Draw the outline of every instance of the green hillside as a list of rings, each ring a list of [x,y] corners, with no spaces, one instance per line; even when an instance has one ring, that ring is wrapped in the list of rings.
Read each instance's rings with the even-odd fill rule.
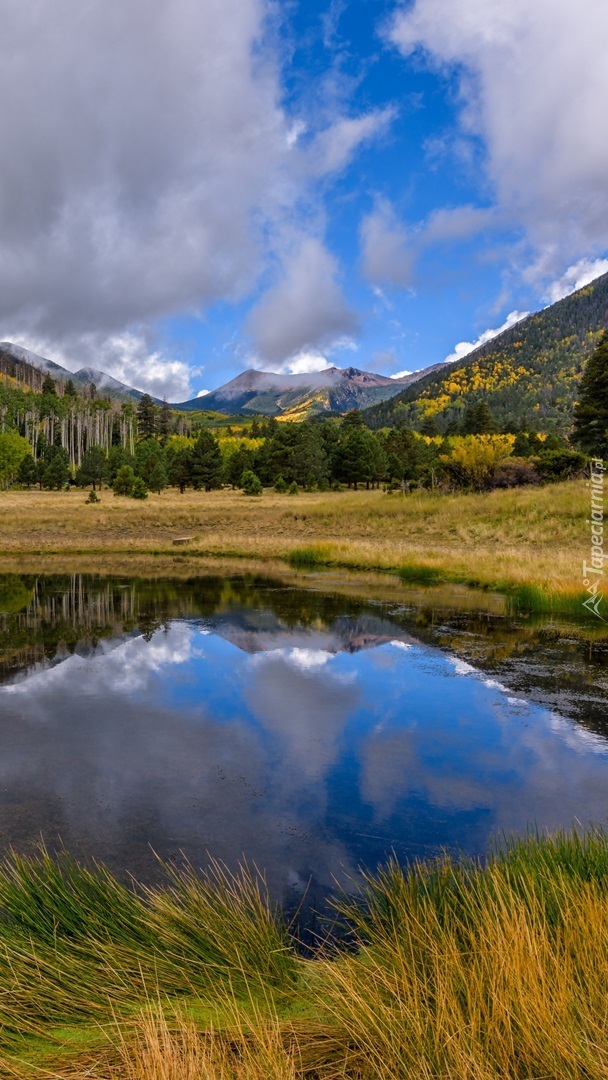
[[[602,332],[608,325],[608,273],[584,288],[526,319],[448,368],[430,374],[389,400],[365,410],[364,417],[371,428],[379,428],[404,422],[417,428],[427,416],[433,416],[443,431],[452,420],[459,420],[466,406],[484,399],[501,426],[567,433],[571,426],[572,412],[582,371]]]

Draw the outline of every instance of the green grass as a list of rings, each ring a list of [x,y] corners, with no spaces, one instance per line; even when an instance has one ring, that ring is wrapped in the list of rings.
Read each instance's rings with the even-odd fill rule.
[[[294,548],[287,556],[285,561],[294,569],[305,569],[331,565],[332,557],[332,550],[329,546],[316,544],[300,548]]]
[[[163,887],[122,886],[103,866],[82,866],[64,855],[54,860],[43,850],[37,858],[8,857],[0,868],[0,1072],[1,1076],[112,1077],[128,1080],[338,1080],[431,1080],[456,1077],[474,1080],[606,1079],[608,1062],[605,1028],[608,994],[608,838],[601,829],[503,839],[485,862],[445,857],[403,868],[394,861],[366,876],[360,894],[335,901],[341,918],[351,926],[347,945],[320,948],[316,956],[304,959],[269,899],[262,876],[246,867],[234,874],[214,863],[206,874],[168,869]]]

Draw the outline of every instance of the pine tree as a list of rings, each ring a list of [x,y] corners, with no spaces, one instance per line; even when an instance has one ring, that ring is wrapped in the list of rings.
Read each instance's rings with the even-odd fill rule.
[[[153,438],[156,433],[157,421],[157,410],[150,395],[146,393],[142,395],[137,407],[136,412],[140,438],[145,439]]]
[[[108,463],[102,448],[98,446],[93,446],[83,454],[82,463],[76,475],[76,481],[79,486],[86,486],[91,485],[94,491],[97,485],[101,488],[103,480],[107,477],[108,471]]]
[[[191,451],[191,472],[192,484],[196,490],[203,488],[207,491],[221,487],[224,468],[219,444],[210,431],[203,430],[199,435],[196,442]]]
[[[165,398],[163,402],[158,418],[158,433],[164,445],[168,439],[171,427],[171,410]]]
[[[147,481],[149,489],[159,494],[163,490],[168,486],[168,477],[164,462],[159,458],[156,462],[149,476]]]
[[[132,467],[128,465],[123,465],[118,470],[113,485],[113,490],[115,495],[123,495],[128,496],[132,494],[136,478]]]
[[[43,381],[41,390],[43,394],[51,395],[52,396],[56,396],[56,385],[51,375],[47,372]]]
[[[39,473],[37,465],[31,454],[27,453],[22,460],[17,475],[17,479],[19,483],[29,489],[32,485],[37,483],[39,478]]]
[[[184,494],[186,487],[190,485],[192,481],[191,468],[191,454],[189,450],[185,449],[179,449],[173,456],[169,469],[169,480],[171,484],[179,488],[181,494]]]
[[[258,496],[262,494],[262,485],[258,476],[251,470],[245,470],[241,480],[242,489],[244,494]]]
[[[573,442],[588,454],[604,459],[608,458],[608,330],[603,333],[593,354],[588,362],[580,383],[579,400],[574,411],[574,419]]]

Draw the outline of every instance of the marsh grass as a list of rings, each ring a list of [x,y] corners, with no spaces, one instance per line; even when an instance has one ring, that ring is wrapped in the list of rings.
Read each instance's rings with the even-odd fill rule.
[[[1,1075],[128,1080],[444,1080],[530,1080],[534,1078],[599,1080],[608,1074],[608,837],[599,829],[501,840],[485,862],[444,857],[403,868],[394,861],[365,876],[360,895],[337,898],[338,915],[350,926],[350,936],[304,960],[269,900],[262,876],[246,867],[233,874],[217,863],[201,876],[191,868],[167,870],[167,884],[157,889],[125,888],[102,867],[83,867],[63,855],[56,861],[42,851],[37,859],[7,858],[0,869]]]

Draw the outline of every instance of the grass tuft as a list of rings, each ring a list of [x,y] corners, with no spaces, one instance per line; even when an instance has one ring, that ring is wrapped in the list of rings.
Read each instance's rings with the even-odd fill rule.
[[[36,860],[9,858],[0,869],[0,1075],[127,1080],[428,1080],[455,1077],[477,1080],[529,1080],[534,1077],[604,1080],[608,1072],[608,1045],[605,1038],[608,992],[608,836],[600,829],[545,835],[533,831],[523,838],[502,838],[485,862],[445,857],[403,868],[394,860],[365,877],[359,897],[342,896],[335,905],[352,930],[347,944],[321,948],[312,958],[301,958],[269,901],[262,876],[244,866],[235,875],[216,863],[202,876],[190,868],[168,872],[169,880],[162,888],[123,890],[102,867],[85,868],[63,856],[55,862],[44,851]],[[71,1015],[71,1027],[57,1025],[60,1014]]]

